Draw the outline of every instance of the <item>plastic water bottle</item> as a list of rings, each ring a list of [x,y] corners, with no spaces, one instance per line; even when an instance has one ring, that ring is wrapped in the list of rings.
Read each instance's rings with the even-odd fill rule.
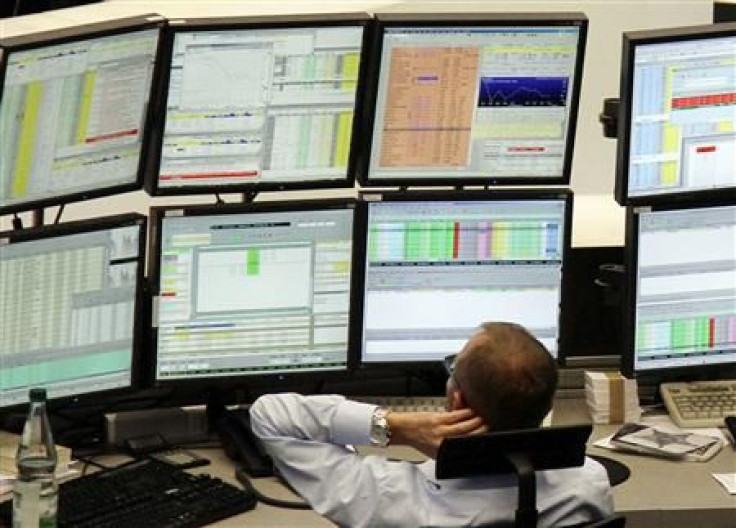
[[[18,475],[13,490],[13,528],[56,528],[58,490],[55,478],[55,471],[57,463],[57,456],[46,408],[46,389],[30,389],[30,404],[27,417],[17,450],[16,461]]]

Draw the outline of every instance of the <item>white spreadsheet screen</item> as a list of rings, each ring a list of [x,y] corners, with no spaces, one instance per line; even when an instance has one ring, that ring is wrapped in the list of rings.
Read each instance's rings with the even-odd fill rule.
[[[666,368],[736,362],[736,206],[726,206],[640,213],[637,248],[635,323],[635,345],[634,368],[638,371]]]
[[[0,245],[0,406],[28,402],[28,388],[44,386],[52,398],[131,386],[132,381],[135,311],[138,283],[137,278],[144,259],[139,250],[143,229],[135,225]]]
[[[166,217],[162,218],[158,312],[157,379],[189,378],[344,369],[347,365],[352,249],[353,209],[234,214],[206,216]]]
[[[663,43],[641,44],[635,47],[631,109],[630,142],[628,164],[628,193],[631,197],[732,187],[736,187],[736,52],[736,36]]]
[[[447,355],[459,352],[464,343],[484,321],[507,321],[522,324],[556,356],[558,343],[565,209],[565,200],[533,200],[516,202],[500,201],[417,202],[386,202],[369,204],[369,212],[363,323],[362,362],[381,362],[441,361]]]
[[[166,119],[158,181],[160,188],[258,183],[281,183],[347,179],[347,174],[364,30],[362,26],[243,30],[176,31],[170,73]]]
[[[137,183],[143,148],[143,137],[159,35],[159,29],[147,29],[127,33],[9,52],[0,108],[0,207]]]

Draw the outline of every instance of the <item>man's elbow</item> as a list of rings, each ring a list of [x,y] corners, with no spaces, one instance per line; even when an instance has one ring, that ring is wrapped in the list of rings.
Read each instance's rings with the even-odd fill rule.
[[[263,395],[258,398],[250,407],[249,411],[252,431],[257,437],[262,438],[266,436],[273,435],[273,424],[270,423],[269,417],[271,413],[269,411],[269,403],[270,395]]]

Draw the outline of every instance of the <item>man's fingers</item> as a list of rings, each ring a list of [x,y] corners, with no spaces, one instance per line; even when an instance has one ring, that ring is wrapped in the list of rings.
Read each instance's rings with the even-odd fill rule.
[[[450,424],[466,421],[475,416],[473,411],[469,408],[464,408],[456,410],[442,413],[442,419],[443,423]]]
[[[469,433],[470,434],[481,434],[488,433],[489,431],[487,425],[483,424],[481,426],[474,430]]]
[[[446,426],[443,432],[443,436],[457,436],[469,434],[481,428],[485,427],[481,418],[479,417],[472,417],[472,418]]]

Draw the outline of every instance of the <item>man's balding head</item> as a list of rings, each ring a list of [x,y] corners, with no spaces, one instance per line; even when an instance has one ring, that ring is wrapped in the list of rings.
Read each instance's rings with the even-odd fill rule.
[[[538,427],[550,409],[558,378],[557,365],[547,349],[522,326],[511,323],[494,323],[483,323],[479,332],[470,339],[456,359],[453,377],[466,405],[482,418],[491,431],[498,431]]]

